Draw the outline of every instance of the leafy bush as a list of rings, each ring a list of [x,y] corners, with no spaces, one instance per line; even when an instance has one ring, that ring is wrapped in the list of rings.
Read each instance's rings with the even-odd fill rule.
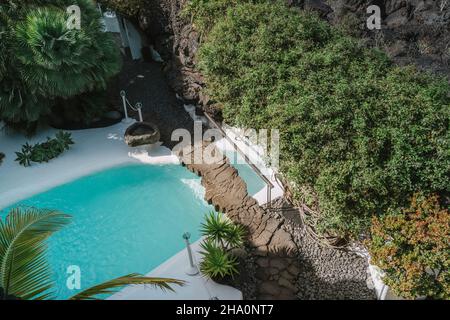
[[[10,125],[18,125],[31,128],[51,113],[60,111],[63,106],[82,94],[105,90],[109,79],[120,70],[119,52],[111,35],[103,32],[98,11],[90,0],[59,0],[57,1],[28,1],[24,4],[16,4],[12,1],[0,3],[0,26],[4,27],[0,49],[0,118]],[[67,21],[69,16],[66,12],[67,7],[75,4],[81,7],[81,30],[67,28]]]
[[[4,154],[0,152],[0,165],[2,163],[5,156]]]
[[[22,146],[21,152],[16,152],[17,157],[16,160],[22,165],[26,167],[31,165],[31,162],[41,163],[43,162],[47,162],[57,157],[65,151],[69,149],[74,143],[71,137],[70,133],[59,131],[54,139],[47,137],[47,141],[42,143],[37,144],[32,146],[27,143]]]
[[[442,299],[450,299],[450,243],[449,239],[450,229],[450,215],[449,210],[440,206],[438,197],[434,195],[427,198],[417,195],[412,200],[411,207],[402,211],[391,212],[381,217],[374,217],[372,227],[372,238],[368,245],[371,255],[372,263],[380,267],[385,273],[384,282],[392,288],[396,294],[406,298],[415,298],[421,296]]]
[[[219,280],[229,276],[232,277],[238,273],[237,264],[238,266],[238,259],[232,255],[232,250],[243,246],[245,232],[242,226],[233,223],[221,213],[210,212],[205,218],[205,222],[201,226],[201,234],[205,237],[205,241],[201,244],[203,259],[200,265],[201,272],[213,279]]]
[[[236,6],[240,3],[262,3],[268,1],[260,0],[192,0],[187,2],[186,6],[183,9],[182,14],[189,17],[193,20],[195,28],[202,32],[209,32],[214,26],[223,16],[227,9],[227,8]]]
[[[208,95],[221,106],[227,123],[257,129],[279,129],[281,138],[280,155],[281,170],[293,184],[296,199],[306,201],[321,213],[316,224],[319,230],[343,236],[356,236],[369,230],[372,215],[407,205],[408,198],[417,191],[428,193],[450,191],[450,133],[449,129],[450,111],[449,86],[445,79],[439,79],[410,68],[400,68],[392,66],[386,55],[378,51],[366,48],[310,13],[300,13],[287,8],[281,3],[246,3],[225,7],[221,14],[215,12],[213,17],[214,25],[200,49],[199,65],[206,78]],[[222,0],[208,1],[209,8],[215,3],[221,8]]]

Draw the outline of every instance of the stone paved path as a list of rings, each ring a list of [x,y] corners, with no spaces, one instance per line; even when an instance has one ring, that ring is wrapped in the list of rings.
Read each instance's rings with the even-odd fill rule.
[[[237,170],[227,162],[212,164],[189,164],[189,160],[193,155],[186,155],[184,159],[187,164],[187,168],[202,177],[202,185],[206,188],[205,200],[214,205],[216,209],[223,212],[234,221],[243,225],[248,230],[250,251],[250,262],[248,270],[254,270],[253,274],[248,275],[247,281],[251,280],[255,281],[255,291],[245,298],[268,299],[374,299],[373,291],[367,288],[366,281],[367,261],[355,254],[337,250],[323,248],[308,238],[300,226],[296,226],[280,214],[262,209],[253,198],[248,195],[245,182],[239,177]]]

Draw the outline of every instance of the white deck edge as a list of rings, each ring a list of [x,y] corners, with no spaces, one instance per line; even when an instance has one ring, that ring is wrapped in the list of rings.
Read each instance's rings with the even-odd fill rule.
[[[160,277],[173,278],[185,281],[186,285],[182,287],[178,286],[172,286],[175,291],[165,291],[146,285],[132,285],[125,288],[106,299],[108,300],[209,300],[213,299],[224,300],[243,300],[242,292],[234,288],[227,286],[218,284],[202,275],[190,276],[185,273],[189,266],[189,262],[187,254],[187,249],[184,249],[145,275],[151,277]],[[191,245],[194,258],[197,265],[201,261],[200,248],[201,239]]]
[[[261,154],[264,154],[261,146],[256,145],[244,137],[238,134],[239,129],[226,126],[224,129],[227,135],[236,145],[260,171],[274,186],[271,190],[271,199],[272,201],[283,196],[284,192],[281,181],[275,175],[276,171],[272,168],[266,165],[265,161],[262,159]],[[268,187],[266,184],[265,187],[252,196],[261,206],[268,203],[267,192]],[[223,138],[216,142],[217,148],[222,152],[236,152],[232,144],[224,138]]]
[[[0,130],[0,151],[6,155],[0,167],[0,210],[17,202],[87,175],[113,167],[126,164],[139,163],[154,165],[178,164],[179,160],[169,149],[158,144],[134,148],[128,147],[124,142],[124,133],[129,124],[119,123],[110,127],[104,128],[71,131],[63,130],[71,133],[75,144],[57,158],[42,164],[33,163],[30,167],[22,167],[18,162],[14,161],[16,157],[15,152],[20,150],[23,143],[28,142],[32,144],[45,141],[46,137],[53,137],[58,130],[49,128],[38,131],[36,135],[30,138],[16,133],[8,133]]]

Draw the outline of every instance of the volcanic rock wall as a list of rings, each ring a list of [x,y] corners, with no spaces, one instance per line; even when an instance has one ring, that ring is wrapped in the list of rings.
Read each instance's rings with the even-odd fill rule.
[[[450,76],[450,0],[379,0],[375,1],[361,0],[328,0],[331,10],[327,17],[332,24],[339,25],[347,24],[354,32],[354,36],[365,39],[368,45],[377,47],[387,52],[390,57],[397,63],[402,65],[409,64],[414,64],[423,69]],[[381,10],[381,20],[382,26],[381,30],[368,30],[366,23],[368,15],[365,10],[372,4],[378,5]]]
[[[332,24],[342,28],[354,36],[363,39],[368,45],[385,50],[394,61],[400,64],[415,64],[421,68],[440,74],[450,75],[450,0],[291,0],[286,0],[286,4],[304,9],[317,12]],[[141,27],[149,37],[166,62],[165,69],[169,82],[177,93],[186,100],[205,106],[208,111],[215,111],[211,107],[207,96],[202,95],[201,89],[204,84],[204,80],[201,74],[196,70],[195,63],[196,54],[199,47],[200,37],[193,27],[190,20],[180,14],[184,5],[189,0],[145,0],[146,4],[139,13],[137,18]],[[382,26],[381,30],[369,30],[366,26],[366,21],[369,16],[366,11],[370,4],[378,5],[381,10]]]
[[[155,48],[162,56],[166,63],[165,70],[169,81],[175,91],[188,102],[203,102],[200,91],[204,83],[201,74],[195,69],[195,58],[199,45],[199,36],[188,19],[182,17],[181,13],[184,5],[188,0],[146,0],[146,4],[137,17],[141,28],[149,37]]]
[[[299,277],[299,269],[296,257],[298,250],[291,233],[286,230],[285,221],[279,219],[259,206],[256,200],[248,195],[246,184],[238,174],[237,170],[226,160],[211,164],[194,164],[187,159],[193,159],[194,149],[192,153],[184,155],[183,161],[188,169],[202,177],[202,184],[205,188],[205,200],[215,206],[216,210],[225,213],[231,220],[244,226],[248,235],[248,240],[252,253],[256,258],[256,272],[258,280],[256,299],[296,299],[298,290],[296,282]]]

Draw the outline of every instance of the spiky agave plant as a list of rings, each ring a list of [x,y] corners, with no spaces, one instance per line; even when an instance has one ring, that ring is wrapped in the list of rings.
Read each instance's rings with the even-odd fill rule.
[[[205,238],[221,246],[224,250],[229,251],[235,248],[242,246],[244,242],[245,232],[244,228],[240,225],[234,223],[223,214],[212,211],[204,216],[204,221],[201,225],[200,231]]]
[[[203,274],[219,282],[226,277],[232,277],[238,273],[238,259],[233,255],[232,250],[241,247],[244,243],[245,230],[242,226],[234,223],[223,214],[212,211],[204,217],[204,221],[201,225],[200,232],[205,238],[201,245],[201,253],[203,257],[200,267]]]
[[[31,208],[15,208],[10,211],[5,220],[0,220],[0,287],[3,298],[34,299],[51,299],[53,295],[51,289],[53,285],[50,267],[46,259],[47,240],[53,233],[59,231],[71,221],[71,216],[56,211],[42,210]],[[144,277],[138,274],[130,274],[95,286],[78,293],[69,299],[71,300],[88,299],[96,299],[96,295],[112,293],[126,285],[133,284],[148,284],[164,290],[173,290],[172,285],[184,285],[182,281],[174,279]]]

